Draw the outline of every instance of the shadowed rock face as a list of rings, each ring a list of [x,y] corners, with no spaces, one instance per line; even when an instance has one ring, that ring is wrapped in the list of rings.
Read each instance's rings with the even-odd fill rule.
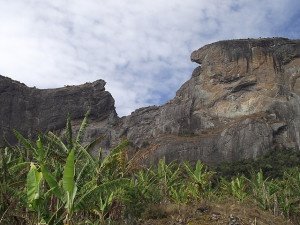
[[[63,88],[42,90],[28,87],[23,84],[2,76],[0,76],[0,103],[1,107],[0,112],[0,134],[3,134],[8,142],[15,143],[15,139],[12,130],[15,129],[27,136],[31,136],[40,132],[44,132],[50,130],[60,130],[64,128],[66,123],[66,118],[69,112],[74,121],[82,119],[89,108],[90,110],[90,118],[94,121],[105,121],[112,124],[117,118],[114,105],[114,100],[109,92],[104,91],[105,81],[102,80],[77,86],[68,86]],[[0,144],[5,144],[2,138]]]
[[[156,161],[163,156],[168,161],[177,160],[181,161],[186,160],[194,161],[200,159],[209,164],[216,164],[222,161],[233,161],[248,158],[254,158],[277,146],[299,148],[300,144],[300,75],[300,41],[280,38],[270,39],[253,39],[222,41],[207,45],[193,52],[191,56],[192,61],[200,64],[194,71],[191,78],[177,92],[175,98],[162,106],[152,106],[136,110],[131,115],[121,118],[117,118],[114,108],[114,102],[110,94],[104,91],[104,81],[73,87],[49,90],[39,90],[30,88],[6,78],[1,78],[0,93],[1,108],[0,112],[2,124],[0,132],[14,128],[30,133],[40,130],[63,129],[66,113],[70,111],[74,119],[81,119],[89,105],[92,109],[91,118],[92,122],[87,131],[86,141],[104,133],[107,138],[104,144],[106,148],[113,146],[123,138],[129,139],[140,153],[149,155],[147,161]]]

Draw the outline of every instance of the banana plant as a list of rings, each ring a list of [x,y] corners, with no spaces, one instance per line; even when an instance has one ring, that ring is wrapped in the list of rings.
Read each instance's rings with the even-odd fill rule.
[[[5,148],[0,148],[0,224],[5,223],[6,220],[9,220],[11,209],[14,208],[17,203],[20,202],[19,197],[23,193],[23,189],[26,184],[26,175],[30,164],[28,162],[24,162],[24,155],[15,148],[11,147],[7,147]],[[24,202],[26,206],[26,199]]]
[[[189,197],[189,193],[187,189],[186,185],[182,184],[177,187],[171,187],[170,192],[170,196],[173,201],[178,205],[183,204],[187,204],[188,202]]]
[[[264,178],[263,172],[261,170],[255,174],[251,174],[253,175],[249,181],[251,186],[251,193],[253,196],[255,200],[260,207],[265,210],[269,210],[274,208],[274,197],[276,194],[276,189],[273,188],[275,184],[273,180],[269,180],[268,178]]]
[[[29,173],[28,171],[27,178],[26,186],[27,194],[27,198],[28,208],[38,213],[38,223],[39,223],[42,217],[42,208],[41,204],[42,202],[43,194],[40,189],[41,189],[42,179],[43,177],[41,171],[40,173],[34,163],[31,163]]]
[[[211,189],[211,180],[214,173],[210,171],[207,171],[207,170],[204,164],[199,161],[197,161],[197,162],[194,169],[189,163],[185,162],[184,165],[185,169],[189,176],[190,180],[191,183],[197,186],[198,192],[199,195],[203,195],[205,192],[206,191],[210,191]]]
[[[247,188],[246,179],[244,176],[240,176],[242,177],[237,177],[231,181],[230,185],[231,189],[231,191],[232,195],[238,199],[239,201],[243,202],[247,195],[246,188]]]
[[[109,211],[109,209],[113,201],[114,196],[114,192],[109,193],[111,194],[101,195],[99,196],[99,200],[96,208],[93,210],[94,212],[99,218],[101,224],[105,224],[105,219]]]
[[[299,192],[300,186],[300,173],[299,168],[295,168],[287,171],[284,173],[283,180],[279,182],[278,183],[280,191],[277,191],[277,196],[278,204],[281,210],[286,217],[290,218],[292,214],[299,212],[300,208],[300,190]]]
[[[64,168],[63,181],[63,190],[65,191],[66,199],[66,205],[67,213],[66,217],[65,222],[66,225],[70,224],[71,220],[72,220],[72,216],[74,209],[74,200],[76,195],[77,189],[77,187],[75,181],[75,154],[74,150],[71,150],[66,161],[66,163]]]
[[[174,163],[166,164],[165,159],[161,159],[158,164],[157,169],[157,177],[159,184],[160,190],[161,188],[162,194],[163,196],[168,197],[170,189],[175,185],[176,185],[176,180],[177,182],[179,177],[181,170],[180,172],[180,167]]]
[[[9,180],[8,180],[10,176],[9,171],[9,166],[8,166],[11,160],[11,154],[8,153],[8,148],[4,148],[6,149],[0,149],[0,191],[0,212],[5,211],[8,206],[7,207],[7,203],[5,197],[7,195],[7,191],[9,184]]]

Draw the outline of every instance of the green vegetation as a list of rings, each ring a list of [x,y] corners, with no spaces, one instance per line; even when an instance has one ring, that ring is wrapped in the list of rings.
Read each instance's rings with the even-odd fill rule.
[[[281,148],[283,149],[274,149],[270,151],[266,154],[262,156],[255,160],[255,161],[251,159],[247,159],[240,161],[232,163],[223,163],[216,167],[211,169],[217,171],[218,171],[218,176],[220,176],[228,178],[242,174],[243,174],[249,178],[254,172],[256,173],[262,171],[265,176],[272,178],[282,178],[285,172],[290,169],[296,167],[300,166],[300,152],[293,149],[287,149]]]
[[[292,157],[293,163],[283,163],[276,166],[270,161],[263,165],[263,159],[253,162],[237,164],[224,164],[217,168],[218,173],[212,171],[200,162],[190,166],[188,162],[181,164],[172,163],[167,164],[163,159],[159,161],[158,165],[148,168],[137,167],[139,163],[134,157],[129,161],[126,150],[129,144],[126,140],[109,152],[108,156],[102,156],[101,150],[98,157],[91,157],[89,153],[90,148],[94,147],[99,139],[84,147],[81,142],[87,122],[85,118],[78,132],[77,137],[73,138],[70,119],[68,122],[65,136],[61,138],[50,132],[39,136],[35,142],[24,138],[20,133],[15,132],[21,145],[1,149],[0,157],[0,224],[124,224],[140,224],[140,218],[161,218],[166,216],[163,210],[159,211],[152,210],[154,206],[165,204],[175,205],[180,212],[182,205],[190,205],[204,201],[217,202],[223,199],[235,199],[238,203],[251,202],[264,210],[296,220],[299,216],[300,202],[300,184],[299,153],[290,151],[288,160]],[[281,160],[286,159],[286,155],[282,155]]]

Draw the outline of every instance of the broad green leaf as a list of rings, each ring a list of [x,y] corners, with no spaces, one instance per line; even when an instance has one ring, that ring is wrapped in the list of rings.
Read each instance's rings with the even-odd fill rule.
[[[42,173],[38,171],[34,163],[31,163],[29,173],[28,171],[27,178],[26,186],[27,188],[27,201],[29,205],[29,206],[33,206],[35,200],[39,199],[40,195],[40,185],[42,178]]]
[[[33,149],[33,148],[30,141],[27,139],[20,133],[17,131],[15,130],[13,131],[18,140],[22,145],[28,149]]]
[[[51,189],[52,193],[57,197],[62,200],[63,196],[62,192],[58,183],[54,177],[48,170],[46,166],[41,166],[41,171],[47,183]]]
[[[69,113],[68,115],[66,129],[66,133],[68,145],[68,148],[71,149],[73,148],[73,136],[72,136],[73,134],[71,122],[71,118]]]
[[[96,185],[90,188],[90,190],[86,191],[83,194],[76,202],[76,207],[79,207],[81,203],[82,204],[88,199],[92,198],[93,196],[97,196],[103,192],[107,190],[109,190],[111,191],[116,189],[120,187],[125,187],[130,184],[130,180],[126,178],[120,178],[115,180],[109,181],[98,186]]]
[[[100,136],[94,140],[84,147],[87,152],[89,152],[93,149],[99,144],[103,141],[104,137],[105,136]]]
[[[32,163],[28,162],[23,162],[19,163],[15,165],[9,167],[9,170],[10,174],[13,174],[26,168],[28,169],[28,166]]]
[[[37,149],[33,147],[31,142],[30,140],[25,138],[22,134],[15,130],[13,131],[16,137],[20,143],[24,146],[26,150],[33,151],[33,152],[36,156],[38,155],[37,150]]]
[[[88,110],[82,122],[78,132],[77,134],[76,141],[77,143],[81,143],[82,139],[84,135],[84,133],[88,123],[88,117],[90,113],[90,110]]]
[[[72,149],[69,154],[67,158],[66,163],[64,168],[63,179],[63,187],[65,191],[71,195],[72,195],[73,191],[74,191],[75,183],[75,178],[74,180],[75,172],[75,154],[74,149]]]
[[[45,152],[44,147],[42,142],[41,137],[38,137],[38,140],[36,142],[37,147],[37,151],[36,151],[38,155],[37,154],[37,158],[39,159],[39,162],[42,162],[45,156]]]
[[[48,135],[46,137],[49,141],[54,143],[61,149],[65,152],[68,153],[69,151],[69,150],[60,138],[53,133],[52,132],[48,132]]]
[[[88,162],[86,162],[77,176],[76,183],[80,183],[82,175],[83,175],[90,163]]]
[[[94,165],[95,165],[95,161],[87,151],[84,147],[77,143],[77,146],[76,146],[79,151],[80,157],[79,155],[78,157],[82,158],[80,156],[83,155],[83,156],[90,161],[88,162]]]

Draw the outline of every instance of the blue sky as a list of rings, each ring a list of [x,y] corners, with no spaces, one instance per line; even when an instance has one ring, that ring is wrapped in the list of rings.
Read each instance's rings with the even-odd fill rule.
[[[38,1],[30,0],[0,0],[0,74],[20,81],[30,86],[35,86],[39,88],[52,88],[66,85],[79,84],[103,78],[107,83],[106,87],[112,94],[116,101],[117,112],[120,116],[130,114],[133,110],[143,106],[162,104],[174,97],[177,90],[191,75],[193,69],[197,66],[190,61],[190,53],[204,45],[219,40],[241,38],[250,38],[281,36],[300,39],[300,4],[299,0],[149,0],[43,0]]]

